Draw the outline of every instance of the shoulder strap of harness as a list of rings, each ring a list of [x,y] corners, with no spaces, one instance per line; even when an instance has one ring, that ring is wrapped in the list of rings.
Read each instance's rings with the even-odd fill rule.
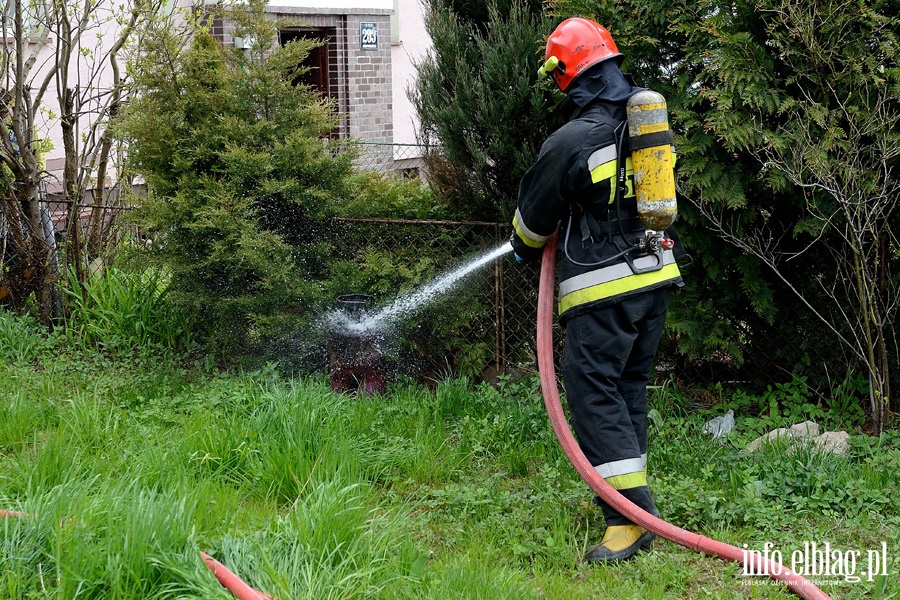
[[[585,247],[590,243],[605,238],[613,239],[624,236],[625,231],[631,231],[641,228],[638,220],[620,212],[621,196],[625,187],[626,166],[623,157],[627,157],[630,153],[630,142],[625,121],[617,122],[604,113],[596,113],[583,117],[586,121],[606,124],[613,129],[616,148],[616,160],[617,168],[615,182],[611,184],[615,186],[613,197],[605,219],[599,219],[590,208],[579,203],[574,208],[578,209],[579,225],[582,242]]]

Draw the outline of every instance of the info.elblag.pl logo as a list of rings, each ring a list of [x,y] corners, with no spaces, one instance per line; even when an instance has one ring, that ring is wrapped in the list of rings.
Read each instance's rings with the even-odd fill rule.
[[[750,549],[744,544],[743,557],[744,569],[743,574],[747,576],[771,576],[788,575],[792,572],[809,579],[842,579],[847,582],[874,581],[878,577],[888,575],[888,550],[886,541],[882,541],[880,548],[860,550],[835,548],[827,541],[823,544],[812,541],[805,541],[802,548],[797,548],[787,554],[777,549],[772,542],[766,542],[761,551]]]

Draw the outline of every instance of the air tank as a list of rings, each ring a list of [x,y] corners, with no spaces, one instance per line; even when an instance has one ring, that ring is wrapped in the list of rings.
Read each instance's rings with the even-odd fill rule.
[[[633,95],[627,102],[627,122],[629,133],[634,184],[638,215],[644,226],[655,231],[662,231],[673,224],[677,215],[677,204],[675,192],[673,138],[668,122],[666,101],[662,94],[649,90],[644,90]]]

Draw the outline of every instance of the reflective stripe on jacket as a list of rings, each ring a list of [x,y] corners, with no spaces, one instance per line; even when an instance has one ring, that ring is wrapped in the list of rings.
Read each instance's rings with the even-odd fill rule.
[[[513,222],[515,232],[513,243],[519,256],[535,258],[562,221],[563,230],[559,242],[559,315],[565,318],[599,305],[610,304],[642,291],[669,285],[684,285],[672,251],[663,252],[663,268],[635,275],[620,253],[645,232],[635,228],[637,212],[631,175],[630,154],[625,161],[626,175],[619,201],[615,203],[620,169],[615,128],[625,121],[624,106],[597,101],[587,105],[545,141],[535,162],[523,177],[519,190],[518,205]],[[657,256],[634,253],[630,255],[637,268],[656,264]]]
[[[663,254],[663,269],[635,275],[627,263],[622,262],[603,267],[560,281],[559,288],[559,311],[561,315],[571,308],[613,298],[622,297],[639,290],[652,288],[680,277],[680,273],[672,250],[665,250]],[[642,268],[657,264],[657,256],[641,256],[634,260],[635,266]]]

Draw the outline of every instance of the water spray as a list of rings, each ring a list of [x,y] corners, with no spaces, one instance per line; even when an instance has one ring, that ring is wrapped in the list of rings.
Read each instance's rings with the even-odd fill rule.
[[[468,275],[513,251],[512,245],[507,241],[496,248],[483,253],[422,287],[396,299],[389,305],[379,310],[374,311],[374,297],[360,294],[352,294],[339,297],[336,309],[324,317],[329,331],[329,363],[331,390],[341,392],[362,386],[367,396],[384,392],[385,378],[384,356],[390,335],[398,320],[408,317],[440,296],[449,292]]]
[[[330,327],[328,339],[328,355],[330,387],[335,392],[347,392],[361,387],[367,396],[379,395],[385,391],[386,380],[384,360],[385,348],[385,337],[383,332],[374,328],[359,328],[350,326],[367,318],[374,305],[374,296],[361,294],[351,294],[338,297],[336,315],[346,322],[344,327]],[[339,319],[332,317],[333,322]]]
[[[451,291],[463,278],[493,261],[513,251],[512,244],[505,242],[499,247],[477,256],[469,261],[421,288],[398,298],[391,304],[376,312],[368,311],[361,313],[349,314],[343,311],[332,313],[327,317],[333,326],[342,327],[353,333],[363,333],[374,330],[384,330],[400,319],[409,316],[441,295]]]

